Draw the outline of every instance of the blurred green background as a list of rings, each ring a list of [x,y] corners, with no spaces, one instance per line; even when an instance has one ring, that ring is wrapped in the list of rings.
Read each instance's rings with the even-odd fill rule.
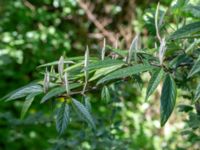
[[[59,59],[60,55],[71,56],[78,56],[83,54],[87,45],[89,45],[91,53],[99,56],[104,36],[109,45],[115,46],[118,38],[119,41],[118,46],[125,49],[129,47],[132,39],[136,33],[140,32],[143,38],[143,48],[155,45],[149,37],[155,36],[155,30],[152,12],[156,10],[157,0],[107,0],[85,1],[81,0],[77,1],[73,0],[0,0],[0,90],[0,98],[9,92],[32,81],[41,76],[37,71],[36,67],[41,64]],[[60,138],[56,131],[52,110],[50,105],[38,105],[37,99],[33,104],[26,118],[22,120],[20,118],[20,111],[22,107],[22,101],[16,101],[12,103],[1,102],[0,111],[0,150],[35,150],[58,149],[68,149],[83,150],[87,149],[108,150],[143,150],[164,149],[168,150],[199,149],[187,141],[180,133],[184,129],[184,124],[181,120],[186,116],[175,111],[171,119],[164,128],[160,128],[159,119],[159,103],[158,99],[160,92],[160,88],[148,103],[144,102],[145,92],[146,89],[136,85],[131,81],[116,89],[112,93],[111,98],[116,103],[100,101],[100,97],[99,93],[94,93],[90,95],[93,113],[96,118],[100,120],[100,124],[95,134],[84,124],[80,125],[74,121],[69,126],[65,134]],[[161,0],[161,8],[165,9],[171,4],[172,0]],[[110,86],[110,91],[114,90]]]

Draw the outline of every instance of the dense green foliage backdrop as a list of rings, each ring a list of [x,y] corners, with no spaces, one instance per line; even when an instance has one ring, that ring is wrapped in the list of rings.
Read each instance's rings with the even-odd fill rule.
[[[148,49],[151,54],[155,54],[155,41],[157,40],[155,24],[155,14],[158,1],[150,0],[138,0],[128,1],[112,0],[104,1],[99,0],[95,1],[53,0],[1,0],[0,6],[0,97],[2,97],[9,92],[43,76],[36,67],[39,65],[57,60],[63,55],[67,58],[74,56],[83,56],[88,44],[90,51],[90,55],[100,56],[103,45],[103,39],[105,38],[108,45],[122,49],[129,49],[132,40],[139,32],[141,36],[141,46],[144,50]],[[23,101],[21,100],[6,103],[1,100],[0,113],[0,149],[5,150],[17,150],[26,149],[30,150],[43,149],[96,149],[100,150],[121,149],[142,149],[146,150],[151,149],[170,149],[191,150],[200,148],[199,127],[200,119],[195,110],[191,100],[194,95],[194,91],[199,81],[198,75],[189,83],[186,81],[187,75],[183,75],[189,68],[177,71],[180,81],[184,80],[189,84],[179,83],[177,85],[183,88],[178,90],[178,103],[168,123],[162,128],[160,127],[159,116],[159,98],[161,94],[161,85],[159,85],[155,93],[145,102],[146,86],[151,76],[145,74],[141,76],[142,83],[133,80],[123,81],[123,83],[115,87],[109,86],[110,94],[109,101],[101,100],[101,96],[100,91],[89,93],[89,97],[92,107],[92,113],[98,122],[97,130],[94,132],[88,127],[86,123],[80,121],[80,118],[74,117],[62,136],[57,133],[54,121],[55,120],[53,103],[45,103],[45,105],[39,105],[40,97],[36,99],[24,119],[20,119],[20,113],[23,106]],[[193,0],[189,1],[181,0],[164,0],[160,2],[159,18],[166,12],[170,14],[165,16],[162,26],[159,27],[161,34],[172,33],[177,29],[188,23],[199,21],[200,15],[199,0]],[[180,40],[169,45],[172,50],[167,53],[170,60],[170,56],[176,50],[186,49],[195,53],[189,53],[184,62],[191,63],[199,56],[198,35],[196,39],[192,38],[188,40]],[[190,88],[186,93],[184,90],[187,86]],[[190,113],[179,112],[181,109],[186,112],[190,111]],[[167,8],[171,8],[169,13]]]

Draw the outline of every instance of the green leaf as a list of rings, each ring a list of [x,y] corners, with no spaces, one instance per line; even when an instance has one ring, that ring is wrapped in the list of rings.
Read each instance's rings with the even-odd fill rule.
[[[59,61],[55,61],[53,62],[48,63],[38,66],[37,68],[47,67],[50,66],[54,66],[59,64]],[[63,61],[64,64],[74,64],[76,62],[70,61]]]
[[[101,77],[102,76],[104,76],[111,72],[112,72],[122,67],[122,64],[118,65],[114,65],[109,67],[103,68],[98,69],[90,79],[89,81],[92,81],[97,79]]]
[[[65,91],[66,93],[66,87],[64,86],[60,87],[53,88],[52,90],[51,90],[42,98],[41,103],[43,103],[52,98],[60,95],[64,93]],[[80,84],[76,83],[72,84],[70,84],[69,88],[71,89],[69,90],[76,88],[80,86]]]
[[[106,46],[108,49],[119,55],[123,57],[126,57],[128,53],[128,51],[115,48],[114,48],[110,46]]]
[[[193,51],[196,47],[197,49],[200,42],[200,39],[195,39],[193,43],[191,44],[190,45],[185,51],[187,53],[191,52],[189,51],[193,52]]]
[[[114,65],[117,65],[124,64],[124,62],[120,60],[110,59],[106,59],[106,60],[95,62],[97,63],[89,64],[88,69],[89,70],[93,70],[96,69],[94,70],[102,68],[110,67]]]
[[[174,39],[173,40],[182,38],[191,36],[191,35],[196,33],[200,31],[200,22],[195,22],[193,23],[192,23],[185,25],[179,29],[174,32],[170,37],[170,39]]]
[[[14,91],[5,96],[3,99],[6,99],[6,101],[9,101],[21,98],[26,96],[32,93],[43,92],[43,88],[39,85],[35,83],[30,83],[32,84],[29,84]]]
[[[167,74],[164,81],[161,95],[160,104],[161,121],[159,122],[161,122],[161,126],[164,126],[171,114],[174,108],[176,101],[176,97],[177,93],[176,89],[176,85],[172,77],[170,76],[172,75]]]
[[[101,95],[101,99],[106,101],[107,102],[111,101],[110,100],[110,95],[109,90],[107,86],[104,86],[102,89]]]
[[[89,98],[88,96],[83,96],[84,100],[85,107],[91,112],[92,109]]]
[[[197,87],[194,98],[194,101],[196,101],[200,99],[200,83]]]
[[[154,73],[153,71],[153,74],[149,82],[146,95],[146,101],[150,95],[154,92],[159,84],[163,78],[164,77],[164,73],[165,73],[162,68],[157,69]]]
[[[193,5],[189,4],[186,8],[185,10],[186,12],[190,12],[194,17],[200,18],[200,7],[198,6]]]
[[[97,82],[97,84],[100,84],[106,81],[107,81],[115,79],[122,78],[136,74],[146,71],[149,71],[153,69],[153,67],[149,65],[138,64],[134,66],[133,66],[120,69],[113,72],[109,74]]]
[[[42,93],[40,92],[36,92],[38,93],[33,93],[27,96],[23,105],[23,107],[21,113],[21,118],[25,118],[24,117],[31,105],[35,97],[36,96]]]
[[[192,77],[194,74],[195,76],[195,74],[200,72],[200,55],[199,57],[193,66],[189,73],[188,78]]]
[[[56,128],[59,134],[63,134],[65,129],[66,129],[67,126],[69,122],[70,118],[70,108],[69,106],[65,101],[60,108],[58,110],[56,116]]]
[[[83,119],[94,129],[96,128],[95,124],[91,115],[87,108],[81,103],[75,99],[72,99],[72,105],[77,114]]]

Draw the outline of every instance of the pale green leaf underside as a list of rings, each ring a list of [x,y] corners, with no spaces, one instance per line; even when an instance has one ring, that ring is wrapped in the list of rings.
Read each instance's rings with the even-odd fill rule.
[[[107,67],[110,67],[114,65],[124,64],[124,62],[120,60],[111,59],[108,59],[94,63],[90,64],[89,63],[88,70],[91,70],[96,69],[94,70]]]
[[[39,85],[35,83],[30,83],[32,84],[29,84],[14,91],[5,96],[3,99],[6,99],[6,101],[9,101],[21,98],[26,96],[32,93],[43,92],[43,90],[42,86]]]
[[[161,126],[164,126],[170,116],[173,111],[176,101],[176,97],[177,93],[176,89],[176,85],[171,75],[167,74],[164,81],[162,89],[161,97],[160,102],[160,111],[161,119],[160,117],[161,121],[160,119]]]

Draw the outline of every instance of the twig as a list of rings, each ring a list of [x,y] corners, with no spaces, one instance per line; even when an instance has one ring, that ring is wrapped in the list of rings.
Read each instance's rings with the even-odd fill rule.
[[[112,32],[110,32],[104,28],[104,25],[103,25],[97,20],[95,16],[92,12],[88,7],[87,4],[86,4],[81,0],[77,0],[77,2],[82,9],[84,10],[88,18],[102,33],[106,38],[107,36],[107,38],[111,43],[115,43],[116,40],[114,34],[113,36]]]

